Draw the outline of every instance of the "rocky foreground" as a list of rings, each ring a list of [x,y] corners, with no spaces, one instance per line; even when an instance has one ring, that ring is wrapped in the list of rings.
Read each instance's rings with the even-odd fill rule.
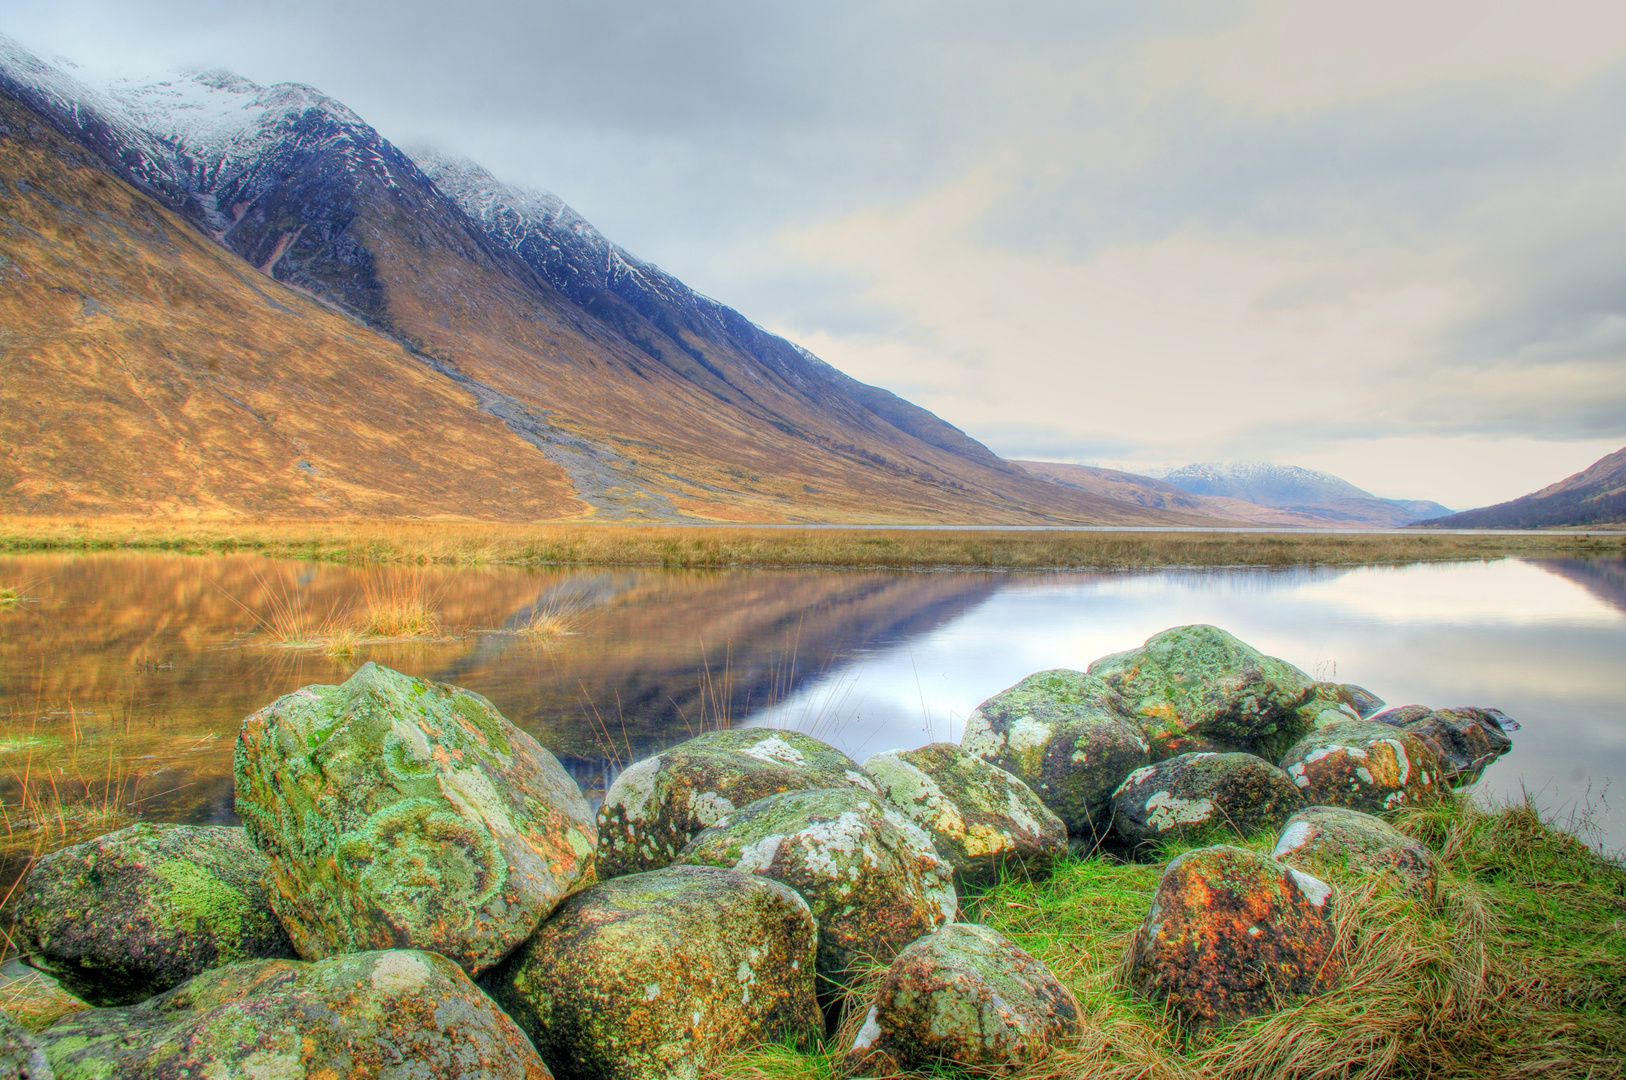
[[[844,1012],[864,1018],[843,1059],[851,1075],[886,1075],[943,1061],[994,1069],[1027,1065],[1068,1044],[1083,1028],[1081,1004],[1044,964],[990,927],[959,921],[961,897],[1013,873],[1039,879],[1069,851],[1179,839],[1203,844],[1170,861],[1125,959],[1124,983],[1197,1031],[1278,1010],[1337,986],[1346,971],[1336,930],[1339,893],[1317,873],[1353,868],[1399,894],[1432,900],[1438,872],[1432,853],[1381,817],[1471,782],[1509,746],[1513,722],[1491,709],[1392,709],[1360,687],[1323,683],[1211,626],[1185,626],[1079,670],[1039,672],[973,711],[962,742],[880,753],[861,764],[801,733],[758,728],[708,733],[624,769],[596,815],[553,757],[479,695],[367,664],[342,686],[307,686],[247,718],[236,744],[239,829],[140,824],[42,858],[20,888],[17,935],[37,976],[0,1013],[0,1078],[497,1077],[626,1080],[706,1076],[752,1045],[826,1040]],[[1271,854],[1225,843],[1264,829],[1279,835]]]

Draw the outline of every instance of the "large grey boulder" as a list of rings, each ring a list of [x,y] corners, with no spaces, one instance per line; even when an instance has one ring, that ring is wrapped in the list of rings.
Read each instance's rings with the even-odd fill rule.
[[[207,969],[248,959],[294,957],[293,945],[273,912],[263,879],[268,867],[241,829],[140,823],[44,856],[26,877],[16,907],[21,944],[29,962],[88,1004],[106,1006],[133,1003],[168,989]]]
[[[1289,749],[1280,764],[1303,793],[1305,804],[1340,806],[1367,812],[1380,812],[1425,801],[1441,792],[1441,767],[1435,754],[1415,735],[1404,729],[1371,721],[1352,721],[1314,730]]]
[[[1256,829],[1276,829],[1304,803],[1298,787],[1285,771],[1249,753],[1187,753],[1146,767],[1131,774],[1114,794],[1114,829],[1131,841],[1214,836],[1241,840]]]
[[[592,879],[596,835],[590,808],[577,785],[554,757],[477,693],[409,676],[368,662],[341,686],[309,686],[281,698],[245,721],[235,750],[236,806],[252,840],[270,863],[271,902],[302,957],[313,958],[366,949],[409,947],[433,950],[479,974],[522,942],[569,891]]]
[[[0,1012],[0,1080],[55,1080],[54,1073],[46,1056],[36,1039],[23,1027],[4,1012]]]
[[[1418,737],[1436,756],[1442,768],[1442,782],[1450,787],[1464,786],[1477,782],[1487,766],[1512,749],[1512,741],[1507,732],[1518,730],[1519,725],[1498,710],[1473,707],[1434,710],[1417,705],[1384,711],[1372,717],[1373,721],[1400,728]]]

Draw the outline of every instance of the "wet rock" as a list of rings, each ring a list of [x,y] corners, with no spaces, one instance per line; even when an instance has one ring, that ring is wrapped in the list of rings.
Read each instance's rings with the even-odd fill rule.
[[[1442,780],[1448,786],[1465,786],[1478,780],[1488,765],[1511,749],[1512,741],[1507,732],[1519,726],[1497,710],[1472,707],[1432,710],[1422,706],[1408,706],[1383,712],[1373,717],[1374,721],[1403,729],[1418,737],[1437,757],[1442,767]]]
[[[938,857],[928,836],[888,804],[854,787],[786,792],[754,802],[698,834],[680,856],[679,863],[726,867],[771,878],[791,887],[807,902],[819,926],[817,972],[834,984],[845,984],[850,973],[866,962],[888,963],[910,941],[954,919],[958,907],[951,866]]]
[[[1328,988],[1334,980],[1335,921],[1331,911],[1331,887],[1315,877],[1256,852],[1224,845],[1188,851],[1169,863],[1155,892],[1150,912],[1131,945],[1129,981],[1137,993],[1169,1004],[1191,1027],[1201,1028],[1261,1015]]]
[[[998,880],[1002,868],[1010,867],[1031,876],[1047,874],[1051,864],[1067,852],[1067,829],[1026,784],[1012,774],[950,743],[936,743],[913,750],[891,750],[870,757],[863,765],[890,803],[930,834],[937,853],[951,864],[961,882],[985,884]]]
[[[1286,863],[1308,869],[1338,868],[1364,873],[1388,875],[1406,889],[1430,900],[1435,894],[1438,876],[1438,861],[1423,843],[1405,834],[1377,817],[1343,807],[1315,806],[1299,811],[1285,822],[1271,856]]]
[[[4,1013],[0,1011],[0,1080],[55,1080],[53,1071],[41,1047],[30,1032]]]
[[[483,1080],[552,1080],[521,1030],[474,985],[460,967],[440,955],[414,950],[358,952],[313,963],[285,960],[245,962],[213,970],[133,1007],[88,1010],[58,1023],[38,1035],[59,1080],[177,1080],[187,1077],[239,1080],[402,1080],[406,1078],[479,1077]]]
[[[56,980],[42,972],[28,968],[16,957],[0,965],[0,1008],[27,1031],[37,1032],[65,1016],[92,1007],[87,1003],[63,990]]]
[[[1366,719],[1381,710],[1385,704],[1384,700],[1361,686],[1322,681],[1315,683],[1315,698],[1346,706],[1354,719]]]
[[[407,676],[369,662],[341,686],[309,686],[286,696],[245,720],[236,748],[236,806],[251,838],[271,863],[271,900],[301,956],[312,958],[365,949],[410,947],[434,950],[479,974],[524,940],[568,892],[591,879],[596,837],[590,809],[576,784],[554,758],[479,694]]]
[[[118,1005],[142,1000],[211,968],[247,959],[294,956],[292,944],[272,910],[262,878],[268,866],[241,829],[142,823],[48,854],[31,870],[21,890],[17,907],[21,944],[30,964],[54,977],[66,990],[92,1005]]]
[[[1121,694],[1132,712],[1142,718],[1155,760],[1194,750],[1245,751],[1273,759],[1307,730],[1307,720],[1297,711],[1314,695],[1315,683],[1292,664],[1265,655],[1216,626],[1196,625],[1173,628],[1153,636],[1140,648],[1098,659],[1087,669]]]
[[[1111,795],[1127,775],[1150,761],[1149,748],[1137,721],[1131,718],[1121,697],[1102,681],[1077,671],[1059,669],[1037,673],[982,703],[968,718],[960,747],[1017,776],[1057,815],[1075,837],[1104,833],[1111,811]]]
[[[513,957],[486,980],[491,993],[528,1034],[561,1080],[647,1080],[705,1075],[735,1052],[756,1042],[801,1042],[823,1033],[813,980],[817,927],[807,904],[790,888],[759,876],[707,866],[674,866],[605,881],[574,894]]]
[[[849,1070],[891,1074],[941,1061],[972,1069],[1016,1068],[1041,1060],[1053,1046],[1078,1033],[1083,1015],[1077,1001],[1044,964],[995,931],[983,925],[953,923],[912,943],[890,964],[848,1057]]]
[[[773,794],[791,790],[853,786],[874,794],[879,789],[848,756],[816,739],[801,733],[763,728],[748,728],[706,733],[627,767],[610,787],[598,816],[599,835],[598,872],[601,879],[668,866],[695,835],[737,808]]]
[[[1243,838],[1257,829],[1277,828],[1304,803],[1297,785],[1284,771],[1254,755],[1242,753],[1188,753],[1139,769],[1114,793],[1114,828],[1129,840],[1140,841],[1179,837],[1224,836]]]
[[[1313,731],[1289,749],[1280,764],[1302,791],[1306,804],[1339,806],[1370,812],[1390,810],[1430,798],[1441,789],[1439,761],[1420,739],[1406,730],[1370,721],[1352,721]]]

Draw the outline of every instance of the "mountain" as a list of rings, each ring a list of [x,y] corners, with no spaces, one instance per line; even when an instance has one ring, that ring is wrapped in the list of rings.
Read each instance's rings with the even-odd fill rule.
[[[1395,527],[1452,513],[1445,507],[1430,501],[1381,499],[1337,477],[1304,468],[1256,462],[1192,464],[1161,474],[1163,482],[1192,494],[1233,499],[1317,518],[1318,524],[1357,527]]]
[[[1312,513],[1264,506],[1238,498],[1193,494],[1171,484],[1147,476],[1082,465],[1016,460],[1016,464],[1033,474],[1054,483],[1119,501],[1152,508],[1206,515],[1217,525],[1237,525],[1303,527],[1327,527],[1340,522]]]
[[[1489,507],[1471,510],[1427,521],[1428,526],[1454,528],[1533,528],[1614,524],[1626,523],[1626,447],[1597,461],[1586,469],[1563,480],[1526,496]]]
[[[0,38],[7,268],[13,270],[0,372],[0,511],[138,514],[175,506],[209,514],[351,514],[683,520],[1198,523],[1202,516],[1122,502],[1048,483],[1003,460],[930,412],[855,380],[612,244],[555,197],[507,188],[471,163],[425,154],[422,167],[339,102],[298,83],[264,87],[222,70],[93,88]],[[463,499],[459,468],[484,477]]]

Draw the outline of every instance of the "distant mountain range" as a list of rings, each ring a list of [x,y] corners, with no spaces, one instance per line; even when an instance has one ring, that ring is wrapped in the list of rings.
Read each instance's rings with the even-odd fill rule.
[[[1426,524],[1437,527],[1462,528],[1513,528],[1522,529],[1569,526],[1626,525],[1626,448],[1621,448],[1582,471],[1536,492],[1507,502],[1431,520]]]

